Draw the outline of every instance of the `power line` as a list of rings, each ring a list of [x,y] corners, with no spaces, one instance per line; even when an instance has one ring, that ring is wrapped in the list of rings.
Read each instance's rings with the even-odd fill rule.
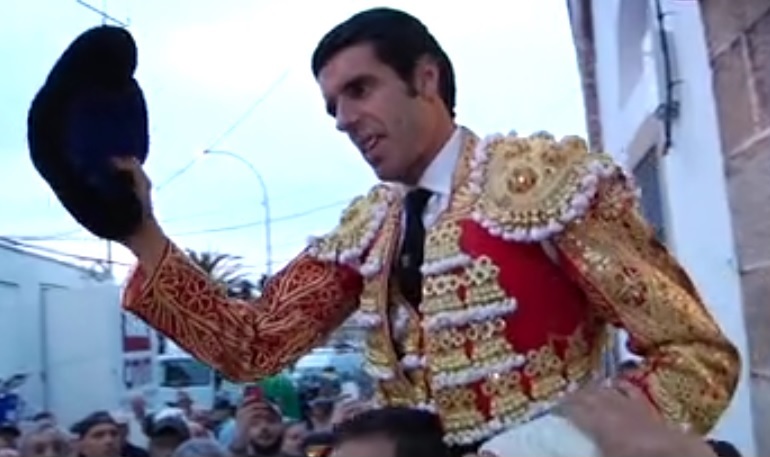
[[[108,264],[119,265],[129,267],[133,265],[123,262],[112,260],[70,253],[38,245],[22,242],[12,238],[6,237],[0,237],[0,242],[4,242],[12,246],[37,251],[48,254],[76,260],[99,263],[100,264]]]
[[[291,67],[283,72],[281,76],[274,81],[268,89],[255,100],[241,116],[237,119],[221,134],[207,147],[203,149],[204,151],[214,149],[226,138],[231,134],[247,120],[261,104],[265,102],[283,83],[287,78],[291,72]],[[175,171],[168,177],[155,187],[155,191],[158,192],[165,187],[178,178],[183,175],[197,163],[203,155],[199,155]]]
[[[318,206],[313,207],[297,212],[277,217],[271,219],[269,223],[279,223],[302,218],[323,211],[339,207],[350,203],[350,199],[345,199]],[[235,231],[258,226],[265,225],[268,221],[264,219],[263,219],[225,226],[209,228],[173,234],[169,235],[172,237],[185,236],[231,231]],[[0,239],[4,238],[16,240],[20,242],[51,241],[94,241],[90,238],[79,238],[70,236],[81,232],[82,228],[73,231],[63,232],[49,236],[14,236],[10,235],[2,237]],[[168,223],[169,220],[161,221],[161,224]]]
[[[174,234],[173,236],[186,236],[221,232],[234,231],[264,225],[269,221],[261,220],[231,225]],[[284,216],[273,218],[268,222],[272,223],[283,222],[300,218],[325,210],[339,207],[350,202],[350,200],[344,200],[313,208],[300,212],[291,214]]]

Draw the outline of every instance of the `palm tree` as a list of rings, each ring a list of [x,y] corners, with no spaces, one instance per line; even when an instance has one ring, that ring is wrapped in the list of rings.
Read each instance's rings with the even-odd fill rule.
[[[248,279],[248,274],[245,267],[241,262],[241,258],[233,255],[209,251],[196,251],[191,249],[187,249],[187,253],[191,261],[211,277],[211,279],[227,291],[228,295],[240,298],[251,298],[253,292],[256,288],[254,284]]]

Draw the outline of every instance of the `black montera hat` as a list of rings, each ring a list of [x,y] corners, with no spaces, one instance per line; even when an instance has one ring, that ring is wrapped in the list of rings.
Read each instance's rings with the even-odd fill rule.
[[[136,157],[142,164],[146,160],[149,147],[147,111],[143,94],[134,77],[137,61],[137,47],[132,37],[125,29],[109,26],[100,26],[84,32],[65,51],[54,66],[45,83],[32,102],[28,117],[28,143],[33,164],[64,206],[76,220],[94,235],[107,239],[122,240],[134,233],[142,219],[142,206],[134,191],[131,173],[113,168],[112,160],[117,157]]]

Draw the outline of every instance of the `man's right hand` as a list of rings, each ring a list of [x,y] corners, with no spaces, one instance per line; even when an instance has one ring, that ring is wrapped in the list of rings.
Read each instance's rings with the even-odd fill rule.
[[[139,161],[134,158],[115,159],[115,167],[131,173],[134,184],[134,190],[143,207],[143,220],[136,232],[121,242],[136,255],[145,271],[149,276],[159,263],[165,250],[167,239],[153,214],[151,195],[152,184]]]

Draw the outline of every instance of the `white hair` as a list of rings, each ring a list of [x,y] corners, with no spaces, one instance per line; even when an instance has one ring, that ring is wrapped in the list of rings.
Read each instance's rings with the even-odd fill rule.
[[[48,423],[34,423],[23,433],[20,439],[18,447],[22,455],[26,454],[32,438],[40,434],[48,432],[53,432],[58,440],[65,446],[65,452],[71,452],[71,442],[75,439],[74,435],[59,427]]]
[[[216,441],[211,439],[195,438],[187,441],[175,449],[171,457],[227,457],[230,455],[224,447]]]

